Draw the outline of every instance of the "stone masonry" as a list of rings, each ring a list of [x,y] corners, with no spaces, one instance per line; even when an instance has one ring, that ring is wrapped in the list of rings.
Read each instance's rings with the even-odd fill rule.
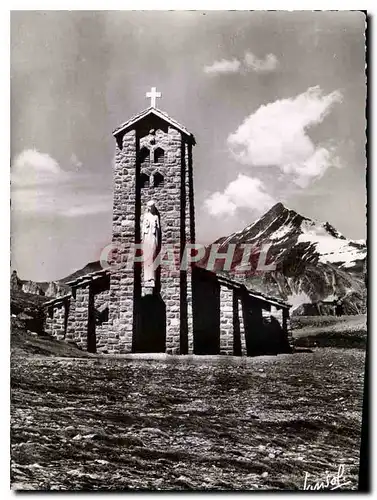
[[[162,239],[160,245],[173,253],[178,263],[185,247],[185,243],[194,239],[192,163],[191,153],[194,139],[187,131],[154,114],[152,109],[144,118],[131,125],[131,131],[127,126],[115,132],[116,144],[116,152],[114,184],[113,244],[121,244],[116,258],[124,263],[132,245],[141,244],[140,221],[147,202],[153,199],[160,213]],[[135,264],[133,269],[121,269],[112,273],[110,283],[110,306],[109,341],[110,349],[119,352],[131,352],[133,348],[133,340],[140,325],[140,304],[143,293],[141,268]],[[178,354],[192,351],[192,323],[190,303],[191,274],[162,266],[159,275],[159,294],[166,307],[166,352]],[[162,252],[161,259],[167,258]]]
[[[112,242],[115,249],[114,261],[119,265],[119,269],[113,269],[111,274],[110,285],[109,321],[108,338],[108,352],[126,353],[132,351],[132,343],[134,322],[134,267],[128,268],[124,267],[131,248],[135,241],[135,231],[136,215],[135,211],[136,199],[136,160],[137,151],[136,130],[130,130],[117,139],[114,170],[113,223],[113,237]]]
[[[58,338],[73,342],[83,349],[94,352],[123,354],[148,351],[146,330],[155,324],[164,338],[158,349],[170,354],[195,354],[195,344],[202,355],[206,352],[243,356],[249,354],[254,325],[260,329],[262,324],[274,317],[287,337],[289,333],[289,307],[284,303],[250,291],[238,282],[223,278],[207,271],[203,274],[194,272],[192,268],[178,270],[187,243],[195,243],[195,217],[192,150],[196,140],[185,128],[163,112],[151,107],[114,130],[115,145],[112,240],[111,265],[109,269],[92,273],[69,282],[71,293],[47,303],[46,331]],[[128,258],[141,244],[141,221],[147,202],[153,200],[159,212],[161,228],[161,258],[164,263],[173,254],[178,266],[162,266],[156,270],[156,281],[152,296],[144,289],[142,266],[137,262],[129,262]],[[254,308],[253,315],[248,313]]]

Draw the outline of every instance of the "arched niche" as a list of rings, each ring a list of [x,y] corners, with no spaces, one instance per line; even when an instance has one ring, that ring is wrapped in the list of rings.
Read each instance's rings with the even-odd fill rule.
[[[159,172],[157,171],[153,173],[153,187],[162,187],[164,184],[164,176]]]
[[[153,155],[153,159],[154,163],[160,164],[164,164],[165,154],[165,150],[160,147],[158,147],[154,150]]]
[[[141,164],[145,163],[148,164],[149,164],[150,160],[150,151],[148,147],[144,146],[140,149],[139,154],[139,159]]]
[[[144,172],[140,174],[140,187],[143,188],[148,188],[150,185],[150,176]]]

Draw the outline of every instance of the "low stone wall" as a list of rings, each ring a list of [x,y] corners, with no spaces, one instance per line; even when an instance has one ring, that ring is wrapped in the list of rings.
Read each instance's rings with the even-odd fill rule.
[[[87,285],[81,288],[76,288],[73,297],[75,307],[70,309],[71,314],[71,340],[83,350],[88,350],[88,331],[89,309],[89,283]]]
[[[234,337],[235,331],[233,317],[234,319],[233,308],[233,290],[225,286],[221,286],[220,289],[220,354],[232,355],[234,351]],[[238,316],[238,309],[237,314]]]
[[[180,275],[172,272],[169,277],[169,272],[162,276],[163,286],[161,292],[161,296],[166,306],[166,352],[169,354],[180,354],[180,328],[181,320],[180,297]]]
[[[100,324],[96,323],[95,328],[96,344],[96,348],[97,352],[107,352],[107,343],[108,339],[109,327],[108,320]],[[94,296],[94,306],[95,310],[99,310],[106,305],[109,306],[110,290],[106,290],[100,293],[99,293]]]
[[[84,286],[73,288],[72,295],[56,302],[48,306],[45,325],[45,329],[46,333],[60,340],[64,340],[72,342],[85,351],[89,350],[101,352],[109,352],[109,342],[108,335],[109,333],[108,322],[103,322],[100,324],[96,324],[96,311],[109,302],[110,290],[104,290],[99,293],[94,293],[89,283]],[[90,345],[91,336],[92,334],[92,345]]]
[[[193,300],[192,295],[192,280],[193,278],[191,270],[187,274],[187,290],[186,288],[187,296],[187,350],[187,354],[193,354],[194,343],[193,334],[193,309],[192,304]]]
[[[221,285],[220,290],[220,354],[242,356],[247,356],[246,339],[246,334],[245,330],[243,309],[245,306],[245,300],[239,290],[230,286]]]
[[[235,289],[233,292],[233,318],[234,324],[234,355],[247,356],[246,340],[246,336],[244,322],[242,306],[242,297]]]
[[[62,301],[61,301],[56,304],[49,306],[47,310],[45,325],[45,332],[58,340],[66,340],[66,335],[67,317],[69,306],[70,299],[69,297]]]

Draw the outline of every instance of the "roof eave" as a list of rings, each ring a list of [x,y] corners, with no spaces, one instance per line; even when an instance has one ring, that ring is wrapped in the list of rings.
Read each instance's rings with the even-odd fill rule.
[[[157,108],[151,107],[145,110],[121,125],[114,130],[112,134],[115,137],[126,130],[130,128],[134,125],[139,121],[143,119],[150,114],[153,114],[161,119],[166,121],[173,127],[179,130],[183,134],[192,140],[194,146],[196,143],[194,135],[191,133],[177,121],[173,119],[168,115]]]

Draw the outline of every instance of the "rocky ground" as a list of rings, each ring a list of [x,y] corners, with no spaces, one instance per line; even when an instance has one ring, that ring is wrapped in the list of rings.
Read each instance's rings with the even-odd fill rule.
[[[326,471],[335,476],[343,463],[345,489],[357,489],[365,351],[358,349],[323,348],[295,354],[256,358],[139,356],[133,358],[85,357],[72,359],[72,352],[53,357],[17,346],[12,355],[12,389],[11,394],[12,488],[24,490],[278,490],[303,489],[306,471],[309,475],[309,484],[326,480]]]

